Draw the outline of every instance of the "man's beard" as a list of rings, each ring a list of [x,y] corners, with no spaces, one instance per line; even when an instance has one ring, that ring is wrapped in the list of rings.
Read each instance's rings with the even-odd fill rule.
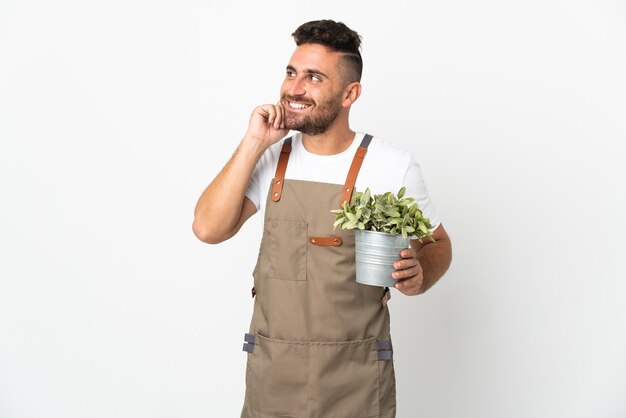
[[[341,100],[339,96],[333,99],[328,100],[318,105],[312,101],[301,96],[290,96],[283,93],[282,100],[285,105],[285,124],[286,128],[299,131],[308,135],[318,135],[327,131],[333,123],[339,114],[341,109]],[[313,109],[309,114],[303,115],[294,114],[289,108],[287,102],[289,101],[307,103],[315,105]]]

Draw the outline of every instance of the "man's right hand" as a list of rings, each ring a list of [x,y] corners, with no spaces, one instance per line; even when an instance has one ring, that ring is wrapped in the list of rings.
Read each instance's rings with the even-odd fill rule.
[[[281,103],[261,105],[255,108],[251,116],[245,140],[250,141],[254,141],[260,153],[264,152],[267,148],[277,142],[289,132],[284,123],[284,115],[285,111]]]

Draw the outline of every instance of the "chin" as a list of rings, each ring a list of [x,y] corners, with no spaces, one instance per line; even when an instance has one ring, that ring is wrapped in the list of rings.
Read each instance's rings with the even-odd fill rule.
[[[284,123],[286,128],[293,130],[299,130],[304,127],[303,121],[295,120],[294,119],[287,116],[285,119]]]

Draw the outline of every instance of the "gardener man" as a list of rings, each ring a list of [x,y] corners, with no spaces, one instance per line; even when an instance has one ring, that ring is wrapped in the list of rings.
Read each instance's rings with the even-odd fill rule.
[[[330,211],[351,197],[354,189],[380,194],[406,186],[406,195],[415,198],[433,226],[435,242],[412,240],[409,248],[401,252],[392,277],[397,280],[395,288],[405,295],[417,295],[427,290],[445,273],[451,261],[450,241],[432,206],[418,166],[411,154],[385,141],[350,129],[349,110],[360,96],[362,64],[359,35],[339,21],[323,20],[302,24],[293,35],[297,46],[287,66],[278,103],[259,106],[253,110],[246,134],[231,159],[200,197],[195,210],[194,233],[205,243],[219,243],[235,235],[246,220],[259,210],[265,209],[264,233],[254,276],[253,292],[256,296],[250,330],[245,335],[244,349],[248,356],[246,396],[241,417],[281,416],[298,417],[395,417],[395,381],[389,332],[388,289],[355,282],[354,235],[348,230],[333,231],[334,216]]]

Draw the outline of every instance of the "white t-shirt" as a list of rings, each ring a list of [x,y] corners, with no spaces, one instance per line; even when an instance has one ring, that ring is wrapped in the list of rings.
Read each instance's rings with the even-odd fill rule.
[[[390,192],[397,193],[403,186],[407,187],[405,197],[414,197],[425,217],[429,218],[434,230],[441,224],[431,201],[419,166],[410,152],[402,149],[387,141],[374,137],[371,142],[357,177],[355,190],[362,192],[369,187],[372,195]],[[344,185],[345,181],[355,153],[365,134],[357,132],[353,141],[349,148],[337,155],[316,155],[306,150],[302,143],[302,135],[298,132],[293,135],[292,148],[285,175],[286,179],[309,181]],[[258,162],[247,187],[246,195],[255,205],[258,211],[264,209],[271,182],[274,177],[284,139],[268,148]]]

